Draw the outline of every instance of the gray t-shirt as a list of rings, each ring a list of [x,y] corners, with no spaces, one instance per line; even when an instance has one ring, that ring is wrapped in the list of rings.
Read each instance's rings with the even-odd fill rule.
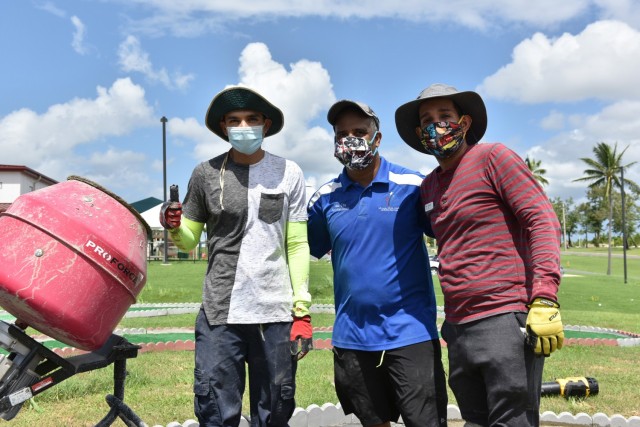
[[[221,187],[220,171],[227,153],[198,165],[193,171],[183,205],[183,214],[187,219],[206,224],[209,256],[208,266],[203,285],[203,305],[209,324],[249,324],[291,321],[292,301],[292,290],[286,256],[286,222],[307,221],[304,177],[301,169],[296,163],[266,152],[261,162],[248,166],[234,163],[229,156],[223,171]]]

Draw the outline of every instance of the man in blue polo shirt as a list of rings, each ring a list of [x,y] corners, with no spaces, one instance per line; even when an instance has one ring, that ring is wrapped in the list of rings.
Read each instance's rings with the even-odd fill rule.
[[[333,104],[328,113],[328,120],[335,132],[335,156],[345,167],[339,176],[321,187],[309,201],[308,238],[312,255],[319,258],[330,251],[334,273],[334,293],[336,316],[333,333],[335,380],[337,394],[345,413],[354,413],[364,426],[388,426],[401,416],[406,426],[446,426],[446,385],[436,324],[435,297],[423,235],[428,228],[420,203],[420,186],[423,176],[416,172],[389,162],[378,154],[381,138],[378,118],[370,107],[360,102],[343,100]]]

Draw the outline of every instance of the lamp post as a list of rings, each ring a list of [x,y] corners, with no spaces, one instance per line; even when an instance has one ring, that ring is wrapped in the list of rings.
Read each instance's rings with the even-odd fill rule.
[[[565,209],[565,204],[566,203],[562,202],[562,212],[563,232],[563,242],[564,250],[567,251],[567,239],[566,228]]]
[[[622,220],[622,231],[623,257],[624,279],[624,284],[627,284],[627,260],[626,247],[627,243],[626,234],[625,208],[625,202],[624,179],[624,167],[622,166],[620,167],[621,177],[621,190]]]
[[[163,201],[166,202],[167,200],[167,194],[166,171],[166,127],[167,119],[164,115],[160,120],[162,123],[163,150]],[[163,263],[166,264],[168,263],[168,232],[166,228],[163,228],[163,247],[164,245],[163,254]]]

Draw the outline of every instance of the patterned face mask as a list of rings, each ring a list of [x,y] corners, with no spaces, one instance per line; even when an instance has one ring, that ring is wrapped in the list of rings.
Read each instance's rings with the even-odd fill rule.
[[[452,157],[462,146],[465,141],[465,133],[461,123],[463,115],[458,122],[436,122],[428,125],[421,129],[421,142],[428,154],[444,159]]]
[[[376,131],[370,141],[368,141],[364,138],[349,136],[334,140],[335,149],[334,154],[338,161],[349,169],[356,170],[362,170],[368,167],[372,162],[377,152],[377,148],[372,151],[372,146],[378,132]]]

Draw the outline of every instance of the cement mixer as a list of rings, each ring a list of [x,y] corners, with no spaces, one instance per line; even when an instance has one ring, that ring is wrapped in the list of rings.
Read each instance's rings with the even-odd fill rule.
[[[127,359],[136,357],[139,347],[112,333],[146,283],[146,247],[152,231],[139,214],[116,195],[83,177],[71,176],[67,181],[20,196],[0,217],[0,306],[16,318],[14,325],[0,320],[0,345],[9,355],[0,355],[0,417],[6,420],[14,418],[25,401],[75,374],[114,365],[114,394],[106,397],[111,410],[97,426],[108,426],[118,417],[131,427],[145,425],[123,401]],[[25,333],[28,326],[59,341],[87,352],[70,358],[61,357]]]

